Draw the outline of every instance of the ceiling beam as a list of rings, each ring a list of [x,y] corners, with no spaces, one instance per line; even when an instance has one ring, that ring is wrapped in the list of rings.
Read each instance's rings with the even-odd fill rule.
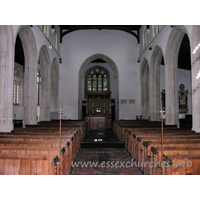
[[[122,25],[76,25],[70,26],[66,25],[60,25],[61,30],[60,33],[60,43],[62,43],[62,38],[66,35],[74,31],[81,30],[97,29],[100,30],[104,29],[111,30],[119,30],[124,31],[132,35],[137,38],[138,43],[140,42],[139,39],[139,30],[140,26],[136,25],[138,26],[130,25],[131,26]],[[137,31],[137,35],[135,32],[132,31]]]

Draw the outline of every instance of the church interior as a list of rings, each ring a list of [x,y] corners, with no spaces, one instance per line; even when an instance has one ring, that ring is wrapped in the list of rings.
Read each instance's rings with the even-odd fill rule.
[[[0,25],[0,150],[0,175],[200,175],[200,73],[200,25],[195,25]]]

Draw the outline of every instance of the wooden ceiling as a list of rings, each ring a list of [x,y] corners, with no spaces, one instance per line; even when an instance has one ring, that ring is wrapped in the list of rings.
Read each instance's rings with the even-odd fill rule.
[[[119,30],[124,31],[136,37],[139,44],[139,30],[141,26],[142,25],[59,25],[61,29],[61,34],[60,41],[62,44],[62,39],[65,35],[74,31],[81,30],[95,29],[100,30],[104,29],[113,30]],[[136,34],[135,32],[136,30]]]
[[[107,29],[122,30],[128,30],[126,31],[135,30],[139,30],[141,26],[142,25],[60,25],[59,24],[60,28],[67,30],[67,29],[72,30],[88,29]]]

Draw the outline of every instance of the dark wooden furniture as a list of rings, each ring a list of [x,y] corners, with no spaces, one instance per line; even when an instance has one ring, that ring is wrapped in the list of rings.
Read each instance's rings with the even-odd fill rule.
[[[99,123],[99,126],[104,126],[104,129],[111,129],[112,127],[111,105],[111,92],[109,91],[97,91],[99,92],[93,91],[89,91],[87,92],[86,93],[86,116],[89,116],[90,120],[90,129],[95,130],[97,130],[97,126]]]

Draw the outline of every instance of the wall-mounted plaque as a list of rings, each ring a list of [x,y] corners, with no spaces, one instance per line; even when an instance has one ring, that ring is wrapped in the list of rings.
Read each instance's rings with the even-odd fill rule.
[[[184,84],[180,84],[179,89],[180,89],[179,92],[179,113],[187,113],[188,111],[188,90],[185,90],[185,88]],[[161,93],[162,111],[163,109],[165,112],[165,90],[163,89]]]
[[[188,99],[187,94],[188,96],[188,90],[185,90],[185,88],[184,84],[180,84],[179,89],[180,89],[179,92],[179,113],[187,113],[188,109]]]

